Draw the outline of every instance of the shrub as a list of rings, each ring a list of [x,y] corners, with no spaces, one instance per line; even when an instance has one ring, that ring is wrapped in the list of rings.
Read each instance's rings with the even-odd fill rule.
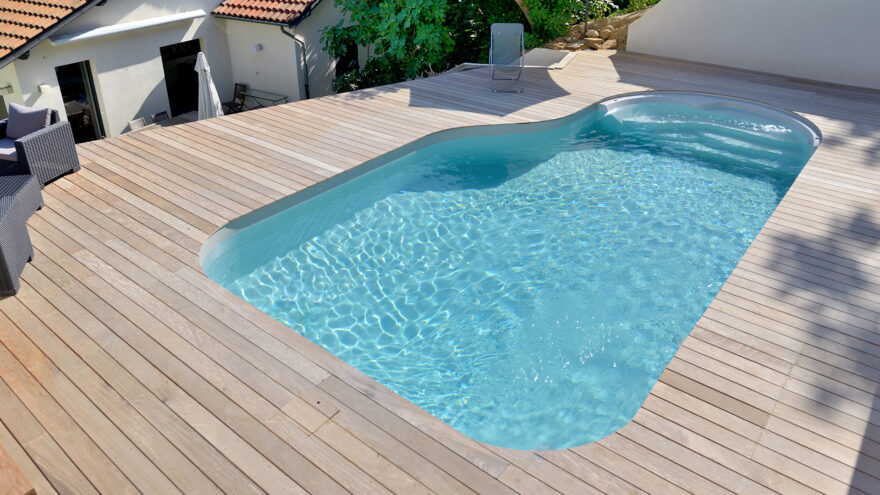
[[[341,75],[334,83],[336,91],[345,91],[401,81],[443,71],[464,62],[482,62],[488,59],[489,33],[490,25],[495,22],[527,22],[514,0],[334,0],[347,19],[322,30],[322,39],[325,49],[334,57],[342,57],[353,43],[370,48],[371,57],[359,70]]]
[[[514,0],[334,0],[346,19],[321,31],[324,48],[334,57],[343,57],[353,44],[370,48],[371,58],[357,70],[340,75],[334,82],[336,91],[345,91],[401,81],[444,71],[463,62],[486,62],[488,57],[490,25],[497,22],[519,22],[526,26],[526,48],[532,48],[567,33],[571,24],[581,21],[587,12],[591,18],[603,17],[618,7],[612,0],[523,0],[529,14],[528,21]],[[655,3],[659,0],[618,0],[631,8],[634,4]]]

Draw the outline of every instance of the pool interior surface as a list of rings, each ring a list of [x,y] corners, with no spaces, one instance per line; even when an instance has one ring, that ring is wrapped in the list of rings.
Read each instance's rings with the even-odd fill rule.
[[[558,127],[537,131],[456,139],[434,143],[239,231],[216,246],[203,263],[208,275],[237,295],[472,438],[498,446],[521,449],[562,449],[598,440],[630,422],[667,365],[812,154],[815,144],[795,125],[734,108],[706,108],[650,99],[606,112],[599,106]]]

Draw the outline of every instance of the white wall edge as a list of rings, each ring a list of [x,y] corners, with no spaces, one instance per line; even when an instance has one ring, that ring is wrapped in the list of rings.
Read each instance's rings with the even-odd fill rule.
[[[116,34],[183,21],[206,17],[206,12],[200,9],[191,11],[114,25],[102,27],[82,32],[49,37],[52,44],[56,46]]]

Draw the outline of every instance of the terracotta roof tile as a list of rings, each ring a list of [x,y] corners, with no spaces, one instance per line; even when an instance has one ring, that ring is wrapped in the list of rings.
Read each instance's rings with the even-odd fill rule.
[[[314,4],[320,0],[223,0],[218,7],[213,10],[213,14],[231,17],[278,23],[290,24],[304,14]]]
[[[86,4],[88,0],[0,0],[0,59],[52,27],[79,8]]]

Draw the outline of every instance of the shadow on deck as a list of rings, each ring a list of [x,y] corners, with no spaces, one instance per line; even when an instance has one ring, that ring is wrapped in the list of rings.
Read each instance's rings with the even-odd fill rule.
[[[490,90],[488,69],[483,67],[445,75],[441,78],[433,77],[386,86],[371,88],[345,94],[345,97],[355,100],[372,100],[388,94],[400,93],[401,85],[409,90],[409,106],[414,107],[480,113],[502,117],[544,102],[571,94],[556,83],[552,77],[553,70],[533,68],[525,69],[525,90],[521,93],[494,93]],[[450,99],[448,90],[452,86],[460,86],[467,89],[458,93],[460,99]],[[485,91],[484,95],[479,94],[480,89]],[[510,88],[519,87],[517,82]],[[485,77],[474,77],[475,73]],[[501,83],[511,84],[508,80]]]

